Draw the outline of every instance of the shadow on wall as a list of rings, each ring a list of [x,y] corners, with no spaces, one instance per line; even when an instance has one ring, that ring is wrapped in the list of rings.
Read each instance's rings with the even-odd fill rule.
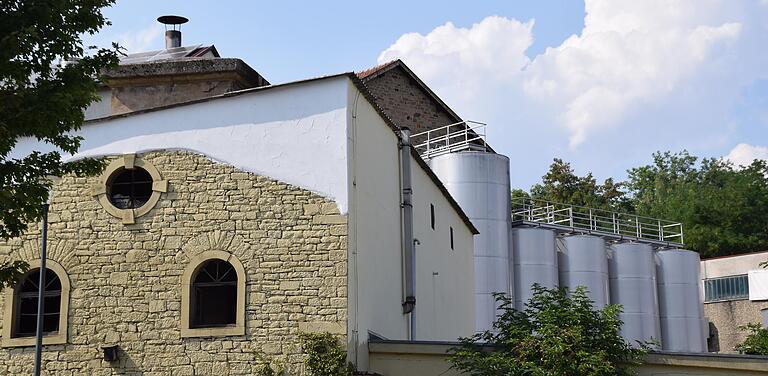
[[[137,376],[145,374],[139,368],[132,358],[123,349],[118,347],[117,360],[110,362],[102,359],[102,365],[106,368],[113,368],[117,375],[124,375]]]
[[[709,333],[709,337],[707,341],[708,352],[719,352],[721,351],[720,347],[720,343],[719,332],[716,325],[710,321],[708,324]]]

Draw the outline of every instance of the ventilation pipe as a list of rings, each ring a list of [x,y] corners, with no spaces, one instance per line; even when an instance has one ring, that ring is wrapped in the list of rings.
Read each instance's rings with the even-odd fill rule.
[[[161,23],[165,25],[165,49],[169,49],[179,47],[181,47],[182,40],[181,31],[181,24],[188,22],[188,19],[182,16],[166,15],[167,16],[162,16],[157,19]],[[169,25],[172,26],[170,30],[168,29]]]
[[[402,305],[404,314],[410,314],[410,319],[409,340],[415,340],[415,306],[416,302],[415,291],[415,248],[416,240],[414,239],[413,228],[412,186],[411,179],[411,150],[410,129],[403,127],[400,132],[400,151],[401,173],[401,194],[402,198],[401,206],[403,222],[403,245],[404,277],[404,293],[405,297]]]

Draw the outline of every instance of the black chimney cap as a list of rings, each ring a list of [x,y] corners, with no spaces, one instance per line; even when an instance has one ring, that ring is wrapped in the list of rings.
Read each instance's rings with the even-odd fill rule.
[[[161,16],[157,18],[157,21],[164,24],[169,25],[178,25],[183,24],[189,21],[188,19],[182,16],[170,15],[164,15],[166,16]]]

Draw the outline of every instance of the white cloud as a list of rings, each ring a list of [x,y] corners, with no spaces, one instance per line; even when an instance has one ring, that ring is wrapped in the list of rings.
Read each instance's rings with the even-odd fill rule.
[[[533,42],[533,21],[524,22],[491,15],[469,28],[460,28],[449,22],[436,28],[426,35],[415,33],[404,34],[390,47],[380,54],[378,61],[382,63],[398,58],[405,58],[410,66],[417,71],[421,78],[442,89],[460,94],[465,101],[483,92],[487,83],[494,81],[505,81],[515,78],[530,61],[524,52]]]
[[[586,1],[585,26],[581,34],[568,39],[558,47],[549,49],[543,55],[537,56],[526,75],[525,90],[528,95],[544,100],[555,100],[563,104],[560,120],[570,133],[570,146],[575,147],[584,142],[589,134],[602,128],[618,126],[626,112],[643,101],[663,99],[697,74],[701,65],[706,64],[717,58],[718,47],[726,47],[740,36],[742,25],[737,22],[708,22],[709,15],[698,2],[640,1],[626,2],[602,1]],[[697,14],[703,20],[696,20]]]
[[[731,113],[743,89],[757,80],[768,78],[768,51],[764,47],[764,37],[768,29],[768,9],[760,1],[698,0],[585,0],[585,28],[540,55],[528,57],[525,52],[535,38],[534,22],[491,16],[469,27],[459,27],[449,22],[424,35],[415,33],[405,34],[379,55],[379,63],[400,57],[465,118],[489,121],[493,138],[488,141],[499,151],[515,159],[534,163],[535,174],[522,180],[537,179],[555,155],[577,162],[591,163],[583,168],[607,176],[637,165],[638,158],[647,159],[656,150],[680,149],[722,155],[722,148],[732,145],[739,130],[734,124]]]
[[[768,147],[764,146],[758,146],[742,143],[733,148],[724,158],[732,162],[737,166],[746,166],[751,164],[756,159],[768,160]]]
[[[165,46],[158,41],[164,36],[164,27],[157,23],[154,23],[138,31],[125,33],[118,36],[118,44],[126,50],[126,53],[135,53],[161,49]]]

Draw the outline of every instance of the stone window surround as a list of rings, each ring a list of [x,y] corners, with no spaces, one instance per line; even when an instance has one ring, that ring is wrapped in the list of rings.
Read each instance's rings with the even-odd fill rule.
[[[182,276],[181,282],[182,286],[181,307],[181,338],[200,337],[227,336],[240,336],[245,334],[245,299],[246,275],[245,270],[241,262],[232,254],[224,251],[210,250],[201,253],[191,259]],[[190,305],[192,280],[196,273],[205,262],[214,259],[219,259],[230,263],[233,267],[237,274],[237,289],[236,322],[234,326],[222,327],[200,328],[190,328],[190,317],[191,309]]]
[[[97,184],[92,187],[92,195],[97,197],[100,204],[108,213],[117,218],[121,219],[122,223],[127,225],[135,223],[135,218],[145,215],[152,210],[159,200],[161,193],[167,192],[168,186],[168,181],[163,179],[156,167],[133,154],[128,154],[116,159],[106,167]],[[107,184],[114,173],[122,168],[131,169],[136,167],[140,167],[149,173],[153,180],[152,189],[152,193],[148,201],[140,207],[135,209],[121,209],[116,207],[111,203],[107,194]]]
[[[54,334],[48,334],[43,337],[43,345],[67,344],[68,322],[68,311],[70,291],[70,283],[68,275],[63,267],[54,260],[46,259],[46,269],[53,271],[58,277],[61,283],[61,294],[59,324],[59,330]],[[15,320],[16,297],[15,288],[7,288],[4,294],[5,302],[4,317],[2,331],[2,347],[20,347],[35,346],[36,337],[28,337],[12,338],[12,331]],[[29,270],[31,271],[40,268],[40,260],[29,261]]]

